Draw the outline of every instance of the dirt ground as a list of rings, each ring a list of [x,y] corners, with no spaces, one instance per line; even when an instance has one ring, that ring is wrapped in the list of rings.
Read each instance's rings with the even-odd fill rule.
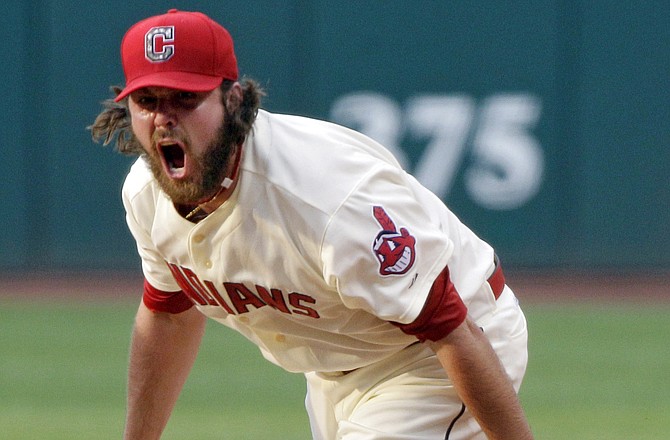
[[[636,302],[670,302],[670,273],[646,273],[624,274],[590,273],[571,274],[567,273],[511,273],[507,278],[508,283],[520,299],[530,302],[539,302],[543,303],[552,302],[619,302],[623,301]]]
[[[670,302],[670,273],[637,274],[620,274],[588,273],[576,274],[570,273],[506,272],[507,282],[521,300],[528,303],[575,302],[617,302],[621,301],[644,302]],[[36,273],[0,274],[0,298],[15,300],[23,299],[36,300],[78,300],[93,301],[140,298],[143,282],[140,273],[90,272],[77,273]]]

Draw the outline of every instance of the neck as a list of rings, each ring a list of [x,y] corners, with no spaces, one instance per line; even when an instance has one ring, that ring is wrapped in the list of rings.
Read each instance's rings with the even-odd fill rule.
[[[205,217],[222,205],[225,201],[229,199],[236,187],[242,153],[242,143],[235,150],[235,156],[232,164],[232,168],[228,174],[223,180],[220,187],[212,197],[205,201],[200,203],[183,217],[186,219],[197,222]]]

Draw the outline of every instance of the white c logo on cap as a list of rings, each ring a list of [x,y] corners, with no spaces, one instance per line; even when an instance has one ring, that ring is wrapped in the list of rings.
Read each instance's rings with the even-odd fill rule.
[[[152,62],[162,62],[166,61],[172,57],[174,53],[174,44],[168,44],[170,43],[174,43],[174,26],[162,26],[160,27],[153,27],[145,34],[145,55],[146,59]]]

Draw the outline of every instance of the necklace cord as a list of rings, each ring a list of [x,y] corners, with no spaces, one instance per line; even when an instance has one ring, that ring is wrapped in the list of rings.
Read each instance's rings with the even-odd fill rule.
[[[219,189],[211,198],[206,201],[199,204],[192,210],[187,214],[183,217],[187,220],[190,220],[196,214],[204,209],[204,206],[215,201],[219,195],[232,186],[232,185],[237,177],[239,171],[241,158],[242,154],[242,147],[241,143],[238,147],[237,153],[235,158],[234,169],[231,178],[225,177]]]

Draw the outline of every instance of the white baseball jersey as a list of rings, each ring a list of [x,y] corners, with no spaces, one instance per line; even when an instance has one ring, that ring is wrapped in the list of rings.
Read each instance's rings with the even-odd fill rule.
[[[434,281],[447,266],[451,283],[475,320],[496,307],[491,290],[483,287],[494,269],[494,250],[461,223],[440,200],[405,172],[385,148],[359,133],[334,124],[296,116],[272,114],[261,110],[243,149],[237,187],[229,200],[200,222],[193,223],[183,218],[160,188],[141,157],[132,167],[122,190],[128,225],[137,243],[147,286],[161,292],[181,292],[204,314],[236,330],[258,345],[266,359],[292,372],[352,370],[389,357],[418,340],[391,323],[411,324],[421,313]]]

